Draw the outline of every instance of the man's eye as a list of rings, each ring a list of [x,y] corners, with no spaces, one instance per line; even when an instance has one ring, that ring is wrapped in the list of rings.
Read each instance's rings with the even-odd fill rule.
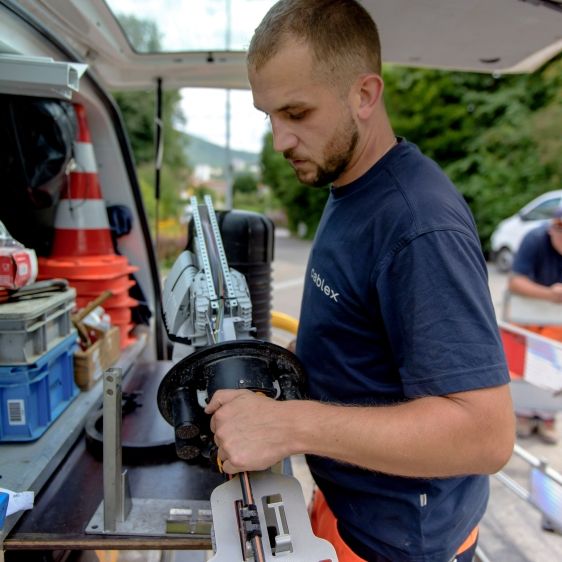
[[[303,112],[293,113],[289,113],[288,115],[289,119],[294,120],[300,120],[304,118],[307,114],[309,112],[305,111],[301,111]]]

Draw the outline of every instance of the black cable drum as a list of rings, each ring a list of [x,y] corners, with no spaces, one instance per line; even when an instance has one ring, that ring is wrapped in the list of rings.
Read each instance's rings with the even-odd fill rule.
[[[267,217],[258,213],[241,210],[220,211],[216,214],[221,233],[226,256],[230,267],[242,273],[246,278],[252,302],[252,319],[257,331],[256,338],[267,341],[271,339],[272,278],[272,264],[274,257],[274,223]]]

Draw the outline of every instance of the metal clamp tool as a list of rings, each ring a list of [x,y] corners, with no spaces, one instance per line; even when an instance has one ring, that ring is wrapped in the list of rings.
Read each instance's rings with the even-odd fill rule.
[[[162,380],[158,393],[158,406],[164,418],[175,428],[176,450],[180,458],[193,459],[200,455],[212,456],[214,447],[213,436],[204,409],[217,389],[248,389],[278,400],[300,399],[304,383],[304,373],[297,357],[285,349],[268,342],[251,339],[251,302],[244,276],[228,267],[210,198],[206,198],[204,207],[199,207],[196,198],[191,198],[196,240],[196,254],[186,251],[176,261],[164,286],[164,315],[170,338],[178,344],[173,356],[184,355]],[[215,556],[211,560],[215,562],[236,562],[240,561],[269,562],[282,559],[288,562],[337,562],[335,550],[329,542],[313,535],[302,490],[296,478],[268,471],[237,474],[211,492],[211,506],[213,518]]]

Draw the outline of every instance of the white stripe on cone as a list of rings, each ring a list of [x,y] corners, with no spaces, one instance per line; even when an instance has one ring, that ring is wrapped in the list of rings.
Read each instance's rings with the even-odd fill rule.
[[[105,203],[102,199],[85,199],[81,200],[69,199],[61,199],[58,204],[55,222],[55,229],[109,229],[109,225]]]
[[[95,158],[95,154],[91,143],[87,143],[75,141],[74,144],[74,155],[77,168],[74,172],[93,173],[97,173],[97,166]]]

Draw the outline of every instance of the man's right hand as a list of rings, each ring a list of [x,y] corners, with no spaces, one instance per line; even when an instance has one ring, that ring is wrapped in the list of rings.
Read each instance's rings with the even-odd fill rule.
[[[562,283],[556,283],[550,286],[552,297],[552,301],[556,303],[562,303]]]

